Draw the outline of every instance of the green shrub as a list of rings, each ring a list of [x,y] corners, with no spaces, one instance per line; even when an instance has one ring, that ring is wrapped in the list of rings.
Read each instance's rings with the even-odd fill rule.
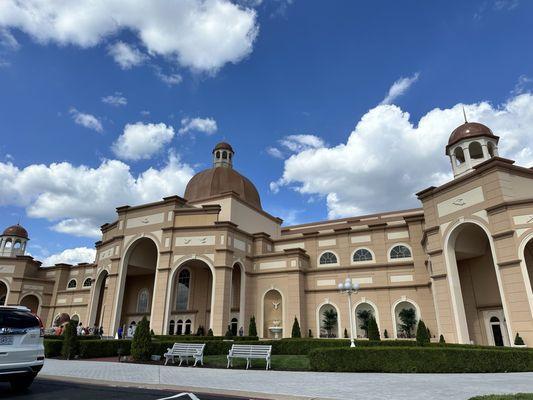
[[[253,314],[250,320],[248,332],[248,336],[257,336],[257,329],[256,324],[255,317]]]
[[[144,317],[138,324],[134,334],[131,346],[131,354],[135,360],[146,361],[150,359],[151,353],[151,338],[149,324],[148,320]]]
[[[430,343],[430,338],[428,330],[423,320],[420,320],[418,324],[416,335],[416,341],[419,346],[424,346]]]
[[[64,335],[61,352],[62,357],[68,360],[75,357],[78,353],[78,339],[76,331],[76,322],[70,322],[65,326],[63,335]]]
[[[225,339],[225,336],[199,336],[191,335],[187,336],[183,335],[156,335],[152,338],[155,340],[165,341],[184,342],[188,341],[197,342],[212,341],[221,340]],[[235,336],[232,340],[239,341],[257,341],[259,337],[241,336]]]
[[[120,339],[118,340],[99,340],[83,341],[79,343],[79,354],[80,358],[88,358],[111,357],[119,355],[119,349],[121,349],[121,355],[130,355],[132,340]]]
[[[294,338],[301,338],[301,332],[299,323],[297,318],[295,316],[292,328],[291,337]]]
[[[343,337],[345,338],[349,338],[348,332],[346,327],[344,330],[344,332]]]
[[[514,340],[514,344],[517,345],[523,345],[525,344],[522,338],[520,337],[518,332],[517,332]]]
[[[386,328],[383,333],[384,334],[384,338],[389,338],[388,332]]]
[[[348,348],[318,349],[312,351],[309,355],[311,369],[317,371],[354,372],[424,373],[477,373],[518,372],[533,371],[533,351],[513,349],[504,352],[492,349],[475,349],[432,347],[362,347]]]
[[[197,330],[196,335],[197,336],[205,336],[205,331],[204,327],[200,325]]]
[[[213,330],[210,328],[208,331],[207,336],[213,337],[214,336],[213,334]]]
[[[313,338],[312,330],[310,328],[308,331],[308,336],[309,338]]]
[[[77,338],[78,341],[87,340],[93,340],[100,339],[102,338],[98,335],[88,335],[82,336],[84,335],[78,335]],[[46,339],[55,340],[62,340],[64,339],[64,335],[63,334],[61,335],[45,335],[44,337],[45,341]]]
[[[229,324],[227,327],[227,330],[224,336],[225,341],[226,340],[230,340],[233,339],[233,333]]]
[[[369,340],[379,341],[381,340],[378,326],[376,320],[374,316],[371,316],[371,317],[368,322],[368,336]]]
[[[439,344],[444,344],[446,343],[443,335],[441,334],[439,338]]]
[[[412,338],[412,331],[416,324],[416,313],[414,309],[410,308],[406,308],[401,310],[398,314],[401,322],[400,329],[403,334],[407,338]]]
[[[52,357],[57,357],[61,354],[61,350],[63,345],[63,340],[51,339],[45,339],[44,341],[45,357],[49,358]]]

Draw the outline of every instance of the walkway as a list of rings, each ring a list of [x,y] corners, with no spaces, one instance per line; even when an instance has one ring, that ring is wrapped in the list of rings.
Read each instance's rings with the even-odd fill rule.
[[[402,374],[293,372],[254,370],[234,370],[148,365],[109,362],[87,361],[68,361],[47,359],[40,376],[64,377],[81,379],[124,383],[138,385],[149,385],[174,386],[185,389],[192,388],[198,391],[210,391],[231,392],[235,394],[239,392],[275,395],[282,399],[291,396],[302,396],[327,399],[383,399],[436,400],[467,399],[475,395],[497,393],[533,392],[533,373],[491,374]]]

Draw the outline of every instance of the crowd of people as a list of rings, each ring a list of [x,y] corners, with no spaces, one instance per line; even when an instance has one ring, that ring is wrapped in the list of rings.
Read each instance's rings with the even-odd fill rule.
[[[79,336],[93,335],[102,337],[104,333],[103,327],[98,327],[96,324],[92,327],[87,326],[85,328],[81,322],[76,326],[76,334]],[[64,330],[64,325],[60,325],[55,327],[54,328],[54,333],[57,337],[58,336],[62,335]]]

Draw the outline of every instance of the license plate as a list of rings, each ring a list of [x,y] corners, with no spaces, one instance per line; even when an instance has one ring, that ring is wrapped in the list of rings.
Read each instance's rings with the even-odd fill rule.
[[[14,341],[14,337],[12,336],[0,336],[0,345],[12,345]]]

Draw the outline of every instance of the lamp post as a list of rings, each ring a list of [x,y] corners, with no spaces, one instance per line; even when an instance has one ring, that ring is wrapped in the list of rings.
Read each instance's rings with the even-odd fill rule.
[[[355,347],[353,325],[352,305],[351,300],[351,295],[355,293],[359,290],[360,284],[353,282],[351,278],[347,277],[345,281],[338,284],[338,288],[341,293],[347,294],[348,298],[349,313],[350,329],[351,342],[350,347]]]

